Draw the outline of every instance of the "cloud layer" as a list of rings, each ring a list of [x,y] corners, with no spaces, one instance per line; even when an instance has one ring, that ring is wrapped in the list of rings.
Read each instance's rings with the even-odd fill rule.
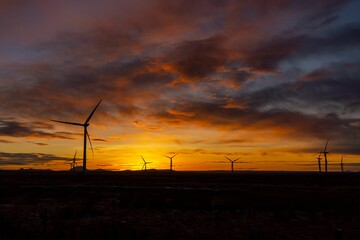
[[[122,126],[121,133],[132,132],[134,128],[144,131],[165,131],[193,126],[205,132],[209,129],[220,132],[247,131],[248,135],[263,131],[269,134],[269,140],[276,139],[299,141],[331,139],[336,153],[359,154],[360,112],[359,58],[360,54],[360,22],[355,9],[360,5],[355,1],[338,0],[324,1],[246,1],[224,0],[178,1],[155,0],[144,3],[140,1],[68,1],[40,1],[31,5],[26,1],[4,1],[0,5],[0,35],[5,37],[0,40],[0,100],[3,104],[1,109],[0,136],[4,136],[2,143],[13,142],[12,138],[71,139],[79,137],[68,132],[60,132],[48,119],[69,120],[83,122],[99,98],[105,100],[94,117],[96,124],[111,127]],[[118,137],[114,134],[97,139],[106,145],[106,139]],[[191,142],[188,136],[179,134],[187,142]],[[205,139],[211,143],[219,140]],[[28,29],[35,29],[31,35]],[[315,146],[308,146],[309,151]],[[101,118],[103,123],[96,120]]]

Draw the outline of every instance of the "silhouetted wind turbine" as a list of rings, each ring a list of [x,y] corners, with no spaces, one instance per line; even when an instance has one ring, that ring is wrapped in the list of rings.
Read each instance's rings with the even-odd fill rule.
[[[344,167],[343,156],[342,154],[340,166],[341,166],[341,171],[343,174],[344,170]]]
[[[72,160],[70,163],[72,171],[74,172],[75,171],[75,167],[78,166],[77,161],[76,163],[76,159],[77,149]]]
[[[62,121],[54,120],[50,120],[52,121],[65,124],[80,126],[84,127],[84,142],[83,161],[83,173],[87,172],[86,171],[86,150],[87,138],[89,139],[90,145],[93,153],[92,143],[91,142],[90,137],[87,131],[87,127],[89,126],[89,122],[93,115],[96,110],[100,104],[102,100],[100,100],[88,117],[84,123],[78,123]]]
[[[231,159],[226,156],[224,157],[229,160],[231,163],[231,172],[234,172],[234,163],[240,159],[241,158],[238,158],[234,160]]]
[[[72,160],[68,160],[67,159],[66,164],[69,164],[70,166],[70,168],[74,173],[75,169],[76,165],[77,167],[76,157],[77,151],[76,151]]]
[[[171,157],[164,155],[162,155],[170,159],[170,171],[172,171],[172,164],[173,166],[172,162],[173,158],[179,153],[176,153]]]
[[[320,153],[323,153],[325,162],[325,173],[327,173],[327,165],[328,167],[327,154],[330,153],[325,150],[327,150],[328,140],[327,141],[323,152]]]
[[[147,170],[146,165],[150,163],[153,163],[151,162],[146,162],[142,155],[141,156],[141,157],[144,163],[142,169],[143,170],[147,171],[145,170]]]
[[[321,152],[320,151],[318,158],[317,157],[318,163],[318,167],[320,174],[321,172],[321,158],[322,160],[321,156]]]

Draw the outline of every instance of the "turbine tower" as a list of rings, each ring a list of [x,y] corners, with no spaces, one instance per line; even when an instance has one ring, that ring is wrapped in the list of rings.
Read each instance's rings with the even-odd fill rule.
[[[231,165],[231,172],[234,172],[234,163],[240,159],[241,158],[238,158],[234,160],[231,159],[226,156],[225,157],[226,159],[230,161]]]
[[[153,163],[151,162],[146,162],[142,155],[141,156],[141,157],[144,163],[142,169],[143,170],[147,171],[145,170],[147,170],[146,165],[150,163]]]
[[[341,172],[344,173],[344,167],[343,156],[342,154],[340,166],[341,166]]]
[[[172,171],[172,164],[173,166],[172,162],[173,158],[179,153],[176,153],[171,157],[164,155],[162,155],[170,159],[170,171]]]
[[[89,126],[89,122],[93,115],[96,110],[102,101],[103,100],[100,100],[88,117],[84,123],[78,123],[62,121],[54,120],[50,120],[52,121],[65,124],[72,125],[80,126],[84,127],[84,140],[83,159],[83,173],[87,172],[86,171],[86,152],[87,138],[89,139],[90,145],[93,153],[93,150],[89,134],[88,135],[87,127]]]
[[[320,152],[323,153],[325,162],[325,173],[327,173],[327,165],[328,167],[327,154],[330,152],[327,152],[328,139],[325,146],[325,147],[323,151],[324,152]]]
[[[318,163],[319,174],[320,172],[321,174],[321,158],[322,160],[321,156],[321,152],[320,151],[318,158],[317,157]]]

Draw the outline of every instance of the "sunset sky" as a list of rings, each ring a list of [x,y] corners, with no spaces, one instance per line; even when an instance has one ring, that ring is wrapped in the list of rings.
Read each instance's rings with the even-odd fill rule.
[[[139,170],[142,165],[141,154],[149,162],[148,168],[165,169],[169,168],[169,160],[163,156],[180,152],[174,159],[174,170],[229,170],[230,165],[224,157],[241,158],[234,170],[302,170],[317,171],[317,156],[329,138],[329,171],[340,171],[340,155],[344,155],[345,170],[360,171],[360,1],[332,0],[305,1],[271,0],[256,1],[220,0],[130,0],[0,0],[0,169],[40,168],[57,170],[70,168],[64,163],[78,151],[79,165],[82,159],[83,127],[51,123],[50,119],[78,122],[84,122],[99,100],[103,101],[91,120],[88,129],[94,149],[94,158],[88,148],[88,169]]]

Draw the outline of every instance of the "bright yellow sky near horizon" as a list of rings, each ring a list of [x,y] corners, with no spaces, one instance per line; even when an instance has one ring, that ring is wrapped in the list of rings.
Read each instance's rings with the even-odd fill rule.
[[[90,123],[88,130],[92,139],[104,139],[100,141],[92,140],[94,154],[93,158],[89,142],[87,152],[87,169],[123,170],[141,170],[143,163],[141,154],[148,163],[147,168],[152,169],[164,170],[169,169],[169,160],[162,155],[170,156],[178,152],[173,161],[173,169],[180,171],[230,170],[230,162],[224,157],[226,156],[232,159],[241,158],[234,166],[235,171],[318,171],[317,159],[318,153],[301,152],[301,149],[305,149],[315,144],[321,151],[323,142],[316,140],[312,142],[307,141],[301,142],[297,140],[286,140],[279,138],[267,139],[263,131],[219,131],[191,126],[174,128],[170,127],[163,127],[156,130],[148,130],[133,123],[126,124],[122,127],[113,126],[107,127]],[[14,144],[9,144],[0,146],[0,151],[15,152],[19,151],[24,152],[39,152],[62,156],[65,160],[55,160],[44,163],[28,164],[25,168],[61,170],[69,169],[65,159],[72,159],[77,150],[77,162],[81,167],[82,163],[83,148],[82,127],[57,124],[56,130],[78,133],[78,137],[72,140],[64,139],[50,139],[42,142],[47,145],[34,145],[31,138],[27,141]],[[330,152],[328,156],[329,166],[329,171],[340,171],[340,164],[341,154],[331,154],[331,141],[328,147]],[[345,170],[358,171],[357,167],[349,167],[345,165],[357,161],[357,155],[344,155]],[[25,166],[9,165],[1,168],[15,170]],[[236,136],[241,136],[241,139],[249,139],[249,142],[243,141],[236,142]],[[99,116],[95,119],[100,120]]]

